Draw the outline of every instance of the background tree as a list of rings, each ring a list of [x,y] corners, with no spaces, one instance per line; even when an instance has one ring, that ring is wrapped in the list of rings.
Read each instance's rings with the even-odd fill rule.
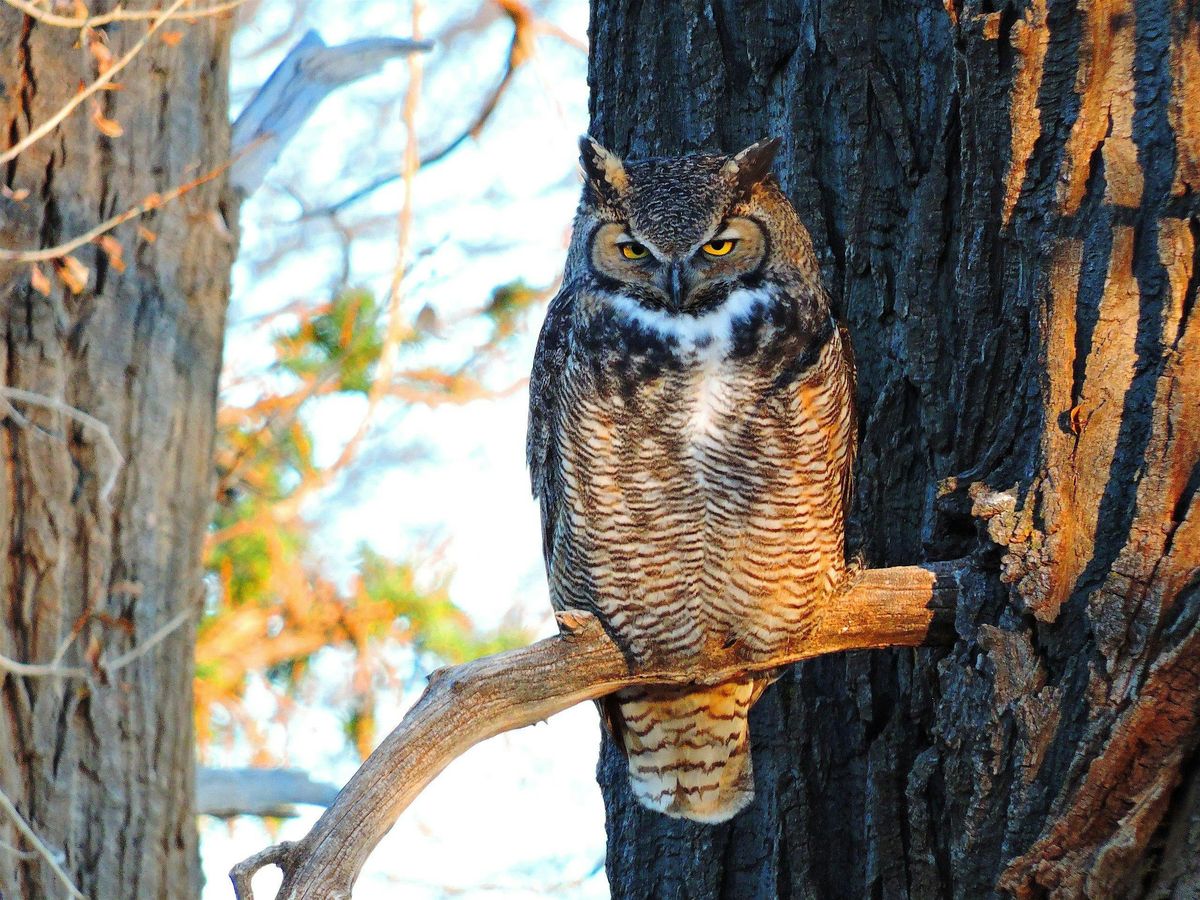
[[[608,873],[614,897],[1188,897],[1200,893],[1200,665],[1200,334],[1194,313],[1200,276],[1200,27],[1194,2],[1023,0],[997,8],[988,2],[638,3],[592,0],[592,134],[616,151],[637,156],[706,149],[733,151],[769,133],[785,138],[777,172],[823,253],[825,281],[854,335],[862,432],[853,539],[872,567],[971,556],[973,572],[962,582],[953,649],[854,653],[801,664],[769,691],[751,715],[758,797],[750,811],[716,828],[647,813],[632,800],[620,754],[605,740],[599,772],[608,808]]]
[[[169,18],[119,14],[87,25],[71,8],[47,20],[0,4],[0,122],[4,134],[0,176],[0,377],[0,558],[0,654],[0,896],[193,896],[199,887],[193,803],[192,660],[195,624],[202,603],[200,552],[209,512],[215,404],[238,204],[217,176],[176,203],[76,247],[60,246],[128,208],[157,206],[173,190],[215,171],[229,158],[228,15]],[[55,127],[46,128],[68,105],[81,107]]]
[[[197,889],[190,730],[177,718],[191,696],[179,677],[195,655],[195,724],[202,760],[272,764],[287,756],[275,730],[245,711],[247,689],[267,689],[277,724],[333,695],[350,746],[364,754],[372,746],[376,693],[398,697],[431,666],[524,642],[524,622],[514,615],[483,632],[448,598],[445,569],[360,548],[350,574],[323,554],[314,518],[344,502],[360,478],[417,456],[413,436],[381,453],[379,435],[408,409],[504,396],[520,388],[519,378],[487,379],[493,365],[507,362],[526,313],[546,292],[518,280],[465,299],[468,311],[446,316],[429,290],[424,306],[408,305],[415,266],[457,247],[443,236],[414,234],[413,180],[418,166],[440,162],[483,129],[507,97],[529,92],[524,75],[546,35],[582,65],[577,41],[541,17],[549,3],[460,4],[435,16],[434,37],[451,52],[499,36],[495,80],[462,91],[454,66],[431,66],[428,82],[462,100],[427,123],[428,149],[415,133],[422,78],[368,96],[376,128],[340,131],[338,146],[354,163],[331,177],[327,144],[319,182],[302,155],[273,171],[247,224],[251,293],[268,303],[232,306],[230,321],[268,352],[232,353],[215,394],[240,196],[222,186],[227,165],[242,194],[261,183],[262,165],[249,184],[243,158],[213,121],[228,116],[229,38],[235,19],[269,23],[239,43],[238,109],[266,74],[250,75],[256,55],[279,56],[313,18],[307,4],[283,4],[187,0],[128,9],[113,2],[3,1],[0,14],[12,68],[0,74],[5,90],[0,265],[9,338],[0,383],[0,418],[9,461],[3,517],[12,566],[0,579],[13,628],[0,639],[0,678],[8,699],[31,707],[6,719],[0,747],[32,765],[0,777],[0,834],[0,895],[49,896],[78,889],[90,895],[190,895]],[[351,398],[367,406],[331,462],[321,459],[319,406]],[[321,796],[305,779],[265,779],[255,770],[217,772],[221,786],[241,778],[283,789],[282,799],[256,794],[255,809],[287,809],[286,801]],[[336,262],[330,279],[295,279],[296,259],[321,254],[333,237]],[[146,706],[144,718],[121,732],[121,709],[92,680]],[[314,659],[328,647],[340,648],[341,678],[308,676]],[[38,476],[48,459],[58,467],[41,487],[62,506],[42,522]],[[283,296],[254,282],[289,278],[304,287]],[[215,451],[215,473],[176,472]],[[192,416],[218,411],[216,431],[171,409],[178,403]],[[351,259],[367,250],[386,270],[364,272]],[[89,731],[90,703],[99,703],[103,741]],[[149,803],[175,831],[159,840]],[[370,204],[390,187],[402,210]],[[395,22],[399,34],[420,24],[416,10]],[[94,780],[91,792],[70,789],[81,770]],[[235,813],[228,790],[212,809]],[[131,853],[148,873],[129,880]],[[39,345],[52,336],[60,342],[57,358]],[[129,770],[104,769],[114,753]],[[203,25],[208,43],[198,46],[191,34]],[[133,496],[148,479],[154,498]],[[160,860],[139,848],[166,847]],[[126,682],[137,662],[138,691]]]

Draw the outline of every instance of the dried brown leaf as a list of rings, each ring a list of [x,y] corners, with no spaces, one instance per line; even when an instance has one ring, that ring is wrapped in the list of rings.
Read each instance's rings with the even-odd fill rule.
[[[115,62],[115,58],[108,46],[102,34],[92,29],[88,29],[87,38],[89,51],[96,61],[99,75],[107,72]]]
[[[36,291],[44,296],[49,297],[51,290],[51,285],[49,280],[38,265],[32,263],[31,267],[30,278],[31,285]]]
[[[119,122],[109,118],[104,115],[99,103],[93,102],[92,109],[92,122],[100,132],[110,138],[120,137],[123,133],[123,129]]]
[[[13,202],[18,203],[23,202],[30,194],[29,189],[22,188],[14,190],[5,185],[0,185],[0,195]]]
[[[92,635],[84,652],[84,659],[94,668],[98,670],[101,653],[101,645],[97,635]]]
[[[148,243],[154,243],[157,239],[157,233],[143,226],[139,225],[137,230],[138,236]]]
[[[415,328],[419,331],[428,333],[438,337],[442,336],[442,325],[436,310],[430,305],[426,304],[419,312],[415,320]]]
[[[119,630],[129,635],[133,635],[137,631],[133,622],[128,616],[114,616],[101,612],[97,612],[92,614],[92,618],[109,628]],[[115,585],[112,592],[116,593]]]
[[[57,275],[72,292],[77,295],[83,292],[87,285],[89,274],[89,269],[72,256],[68,255],[55,261]]]
[[[120,273],[126,271],[126,266],[123,260],[123,246],[116,238],[111,235],[104,235],[96,239],[97,243],[105,252],[108,257],[109,263],[115,271]]]
[[[160,31],[160,36],[164,43],[171,47],[177,46],[183,38],[183,32],[179,31]]]

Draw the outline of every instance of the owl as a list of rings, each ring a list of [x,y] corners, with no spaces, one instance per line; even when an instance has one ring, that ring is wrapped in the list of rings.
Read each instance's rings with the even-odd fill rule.
[[[633,665],[663,664],[685,671],[708,652],[750,662],[767,660],[804,636],[824,604],[835,602],[846,571],[844,525],[855,443],[854,375],[847,337],[832,318],[809,235],[770,171],[779,140],[759,141],[734,156],[700,155],[625,161],[586,137],[580,141],[584,182],[561,290],[551,302],[538,341],[530,384],[528,455],[534,494],[540,500],[544,553],[552,602],[559,610],[586,610],[596,616]],[[671,816],[706,822],[722,822],[746,807],[754,795],[748,713],[774,675],[758,673],[718,686],[641,686],[625,689],[600,702],[602,715],[626,757],[633,793],[644,806]]]

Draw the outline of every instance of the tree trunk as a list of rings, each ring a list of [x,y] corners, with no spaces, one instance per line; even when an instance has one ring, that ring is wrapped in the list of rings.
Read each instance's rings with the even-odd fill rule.
[[[851,541],[874,567],[971,556],[975,569],[962,586],[954,648],[850,653],[798,665],[761,700],[751,719],[758,796],[753,807],[724,826],[697,825],[648,813],[633,802],[620,755],[606,741],[598,770],[608,809],[608,872],[614,898],[785,897],[1200,897],[1200,368],[1200,246],[1200,28],[1195,0],[1023,0],[998,10],[989,2],[631,2],[592,0],[592,132],[605,146],[636,156],[704,149],[733,151],[772,133],[785,139],[777,172],[822,252],[827,285],[855,340],[862,435]]]
[[[31,266],[0,263],[0,386],[39,395],[0,408],[0,654],[23,663],[52,664],[63,645],[60,667],[84,671],[71,677],[25,675],[0,669],[0,788],[83,894],[95,898],[185,897],[197,894],[200,881],[193,807],[194,755],[192,696],[194,625],[202,600],[200,553],[209,510],[215,401],[234,241],[221,220],[233,222],[235,202],[217,180],[112,233],[124,251],[115,257],[90,243],[74,254],[91,272],[77,294],[44,263],[50,284],[48,297],[31,287]],[[169,23],[117,77],[121,89],[102,92],[0,170],[0,245],[8,250],[56,246],[110,216],[203,174],[226,160],[229,143],[227,79],[230,20],[217,17]],[[109,24],[99,39],[33,19],[0,4],[0,124],[5,148],[23,138],[95,78],[104,43],[117,59],[147,33],[145,20]],[[8,814],[0,809],[0,897],[66,897],[67,888]],[[57,402],[91,415],[106,427],[124,460],[118,471],[100,430],[44,405]],[[118,667],[119,656],[142,647],[144,654]],[[159,632],[174,620],[180,626],[163,638]],[[115,4],[90,2],[94,14]]]

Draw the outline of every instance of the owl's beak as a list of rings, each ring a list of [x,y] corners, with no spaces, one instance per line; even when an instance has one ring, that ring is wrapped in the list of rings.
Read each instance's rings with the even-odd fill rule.
[[[675,262],[669,265],[667,271],[667,281],[668,291],[671,301],[671,305],[674,310],[681,310],[689,287],[685,279],[682,264]]]

